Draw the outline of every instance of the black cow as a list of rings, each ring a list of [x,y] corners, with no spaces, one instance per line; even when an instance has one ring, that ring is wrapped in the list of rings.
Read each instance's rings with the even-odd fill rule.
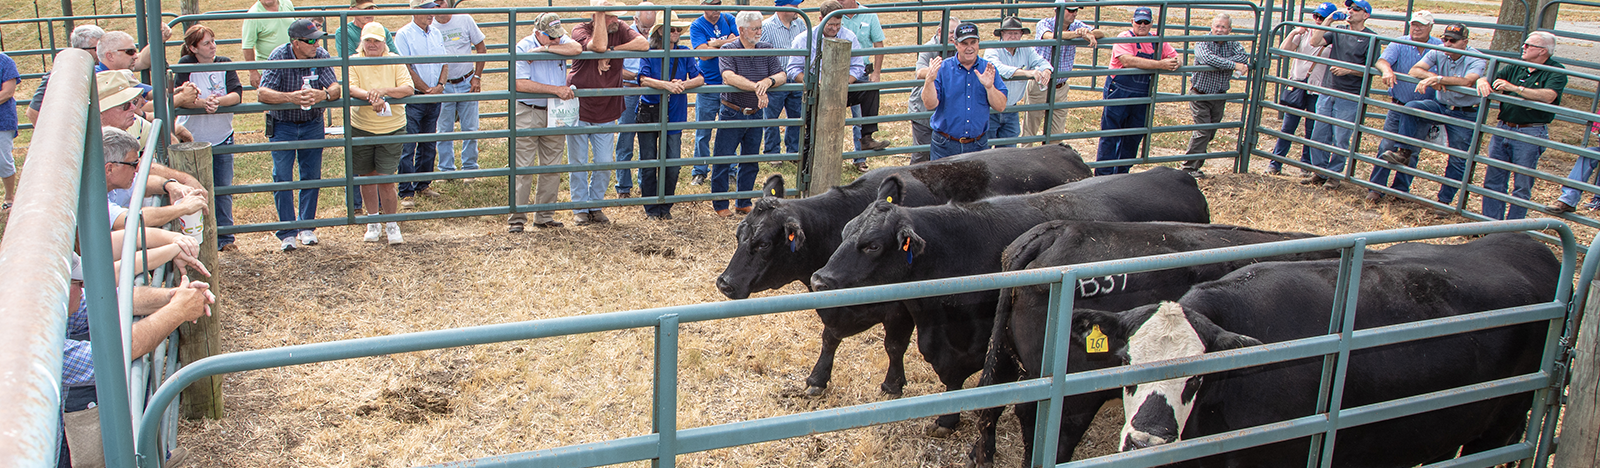
[[[736,251],[716,283],[722,293],[732,299],[746,298],[754,291],[780,288],[796,280],[808,284],[811,275],[825,264],[842,239],[839,234],[846,222],[873,201],[882,182],[891,176],[903,190],[896,202],[911,206],[973,201],[995,195],[1038,192],[1092,175],[1075,149],[1065,145],[1048,145],[1029,148],[1004,148],[965,154],[918,165],[883,168],[870,171],[846,186],[836,187],[820,195],[797,200],[781,200],[785,185],[781,176],[774,175],[766,181],[763,199],[756,201],[754,209],[738,227]],[[865,331],[882,322],[885,328],[884,346],[891,362],[881,389],[888,394],[899,395],[905,382],[903,359],[914,327],[909,317],[898,303],[865,305],[816,310],[824,326],[822,351],[807,381],[809,394],[820,395],[830,381],[835,353],[842,339]]]
[[[1155,222],[1138,223],[1077,221],[1051,221],[1034,227],[1011,243],[1003,253],[1003,271],[1034,269],[1314,237],[1310,234],[1262,231],[1234,226]],[[981,386],[1040,377],[1050,287],[1040,286],[1001,289]],[[1219,278],[1243,266],[1260,261],[1319,259],[1337,257],[1339,251],[1323,251],[1209,264],[1181,268],[1080,279],[1075,286],[1074,307],[1101,310],[1121,310],[1179,298],[1194,285]],[[1067,463],[1104,402],[1121,397],[1116,389],[1067,397],[1062,400],[1061,428],[1057,448],[1057,463]],[[971,453],[972,466],[991,467],[995,449],[995,427],[1004,408],[992,408],[978,412],[978,436]],[[1121,365],[1110,353],[1086,354],[1083,342],[1076,342],[1068,356],[1067,372],[1079,372]],[[1014,406],[1022,431],[1024,467],[1032,457],[1036,402]]]
[[[1178,302],[1146,306],[1119,313],[1079,312],[1073,326],[1099,326],[1130,363],[1144,363],[1327,334],[1340,262],[1325,261],[1273,262],[1247,266],[1221,279],[1196,286]],[[1523,233],[1494,234],[1463,245],[1402,244],[1366,256],[1361,272],[1359,300],[1355,309],[1355,328],[1366,329],[1553,301],[1560,280],[1560,265],[1547,247]],[[1124,450],[1188,439],[1313,415],[1317,404],[1323,359],[1316,357],[1209,375],[1142,384],[1125,390],[1126,422],[1120,439]],[[1549,323],[1539,321],[1350,352],[1342,407],[1351,408],[1538,371]],[[1333,466],[1404,467],[1435,463],[1507,445],[1521,437],[1533,395],[1522,393],[1339,430],[1333,455]],[[1310,438],[1301,438],[1208,457],[1183,464],[1187,466],[1288,466],[1306,463]]]
[[[1138,173],[1097,177],[1067,184],[1038,194],[993,197],[975,203],[917,207],[905,207],[879,201],[845,226],[845,239],[823,268],[811,277],[814,291],[993,273],[1001,271],[1001,252],[1014,238],[1042,222],[1058,219],[1209,222],[1208,206],[1194,179],[1179,170],[1161,167]],[[949,391],[961,388],[966,378],[983,368],[998,295],[989,291],[903,301],[917,329],[919,349]],[[954,431],[959,414],[941,416],[929,430],[930,435],[943,437]],[[891,180],[885,182],[885,192],[894,192]]]

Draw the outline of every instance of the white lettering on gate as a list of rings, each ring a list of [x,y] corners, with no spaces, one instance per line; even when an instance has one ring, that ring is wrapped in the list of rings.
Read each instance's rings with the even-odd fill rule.
[[[1128,280],[1128,274],[1118,274],[1098,277],[1078,279],[1078,298],[1085,298],[1116,293],[1126,289]]]

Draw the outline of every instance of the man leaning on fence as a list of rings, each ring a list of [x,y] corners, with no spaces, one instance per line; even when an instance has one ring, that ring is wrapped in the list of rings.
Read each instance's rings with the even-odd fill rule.
[[[727,44],[738,40],[737,29],[732,14],[723,14],[718,11],[709,9],[691,22],[690,31],[691,48],[698,50],[716,50]],[[714,121],[720,110],[720,98],[718,93],[701,93],[696,96],[696,122]],[[711,157],[714,128],[695,129],[695,145],[692,157],[699,158]],[[717,57],[704,57],[699,60],[699,67],[706,85],[723,85]],[[693,167],[690,185],[701,185],[709,176],[710,166],[702,164]],[[702,0],[701,5],[713,7],[722,5],[722,0]]]
[[[1053,15],[1040,20],[1036,25],[1035,39],[1048,40],[1057,39],[1057,26],[1061,25],[1059,38],[1066,40],[1081,39],[1087,42],[1091,51],[1098,46],[1098,39],[1105,37],[1103,32],[1077,19],[1077,13],[1081,7],[1071,4],[1076,0],[1056,0],[1063,4],[1060,24]],[[1049,126],[1045,128],[1045,110],[1024,112],[1021,133],[1021,137],[1039,135],[1041,130],[1049,134],[1060,134],[1063,130],[1071,109],[1065,108],[1050,109]],[[1068,78],[1062,77],[1051,80],[1050,86],[1029,86],[1026,101],[1029,105],[1047,104],[1053,102],[1059,104],[1069,102]],[[1054,57],[1053,68],[1058,72],[1071,71],[1074,67],[1077,49],[1076,45],[1061,44],[1054,46],[1037,46],[1034,51],[1041,57]],[[1054,101],[1050,100],[1051,87],[1054,93]]]
[[[1491,92],[1503,94],[1525,100],[1559,106],[1568,79],[1565,73],[1506,63],[1495,73],[1492,80],[1483,77],[1478,80],[1479,91],[1485,95]],[[1549,139],[1548,125],[1555,118],[1553,113],[1502,101],[1497,128],[1540,139]],[[1536,170],[1545,147],[1496,135],[1491,138],[1488,148],[1488,158]],[[1556,43],[1555,36],[1542,30],[1529,35],[1522,45],[1521,61],[1557,68],[1566,68],[1552,57]],[[1526,207],[1519,205],[1506,206],[1506,202],[1486,196],[1482,202],[1483,215],[1491,219],[1523,219],[1526,215]],[[1486,171],[1483,184],[1485,189],[1493,192],[1506,193],[1511,170],[1490,166]],[[1528,200],[1535,181],[1533,176],[1517,172],[1511,196]]]
[[[1312,37],[1312,46],[1329,46],[1331,60],[1355,64],[1353,68],[1333,66],[1329,68],[1328,87],[1341,92],[1359,95],[1367,78],[1366,65],[1371,37],[1340,31],[1328,31]],[[1339,151],[1331,152],[1316,148],[1311,149],[1311,165],[1338,175],[1344,171],[1346,160],[1345,150],[1350,147],[1353,130],[1331,124],[1317,124],[1313,134],[1313,141],[1336,147]],[[1319,100],[1317,113],[1325,119],[1358,122],[1358,101],[1332,95],[1328,95]],[[1347,0],[1348,25],[1338,28],[1370,34],[1374,33],[1364,25],[1371,15],[1371,5],[1365,0]],[[1326,177],[1320,173],[1315,173],[1299,182],[1305,185],[1319,185],[1331,191],[1339,186],[1339,179]],[[1324,20],[1323,26],[1329,26],[1336,20],[1331,16]]]
[[[412,21],[401,27],[396,34],[396,44],[401,56],[442,56],[447,54],[441,29],[433,26],[433,14],[423,14],[425,10],[439,7],[433,0],[411,0],[410,5],[413,10]],[[436,142],[427,141],[414,143],[404,143],[399,169],[399,174],[432,173],[435,169],[438,146]],[[443,63],[414,63],[408,65],[416,95],[442,95],[446,84]],[[413,103],[406,106],[406,134],[412,135],[437,133],[442,103]],[[415,194],[430,198],[440,197],[440,193],[431,188],[431,180],[401,182],[398,187],[402,207],[413,207]]]
[[[1003,112],[1006,106],[1008,90],[1004,81],[999,79],[995,66],[978,56],[979,34],[977,26],[971,23],[962,23],[955,28],[956,55],[953,61],[935,57],[930,62],[930,73],[924,81],[921,95],[926,108],[934,110],[929,124],[933,130],[931,160],[987,149],[986,129],[989,123],[989,111]]]
[[[1436,93],[1432,88],[1416,86],[1396,80],[1396,72],[1408,74],[1430,49],[1424,49],[1408,44],[1394,42],[1387,45],[1374,66],[1380,70],[1382,83],[1389,89],[1391,103],[1405,106],[1413,102],[1432,100]],[[1423,10],[1412,13],[1407,32],[1395,39],[1441,45],[1441,39],[1431,36],[1435,20],[1430,12]],[[1381,165],[1374,165],[1369,181],[1378,185],[1389,184],[1390,169]],[[1382,128],[1389,132],[1401,133],[1399,127],[1403,112],[1389,111]],[[1408,192],[1413,176],[1397,171],[1390,188],[1403,192]],[[1378,149],[1379,154],[1389,153],[1398,147],[1396,142],[1385,138],[1380,141]],[[1396,159],[1393,164],[1415,167],[1414,163]],[[1368,192],[1368,201],[1374,202],[1379,201],[1373,196],[1378,192]]]
[[[641,35],[648,35],[656,23],[657,11],[644,9],[654,4],[648,1],[641,1],[638,6],[642,8],[634,13],[634,23],[628,27]],[[619,132],[615,146],[615,162],[633,161],[635,154],[635,144],[638,139],[637,132]],[[634,57],[624,59],[624,75],[622,83],[624,88],[637,88],[641,86],[639,76],[642,65],[642,58]],[[616,183],[615,188],[618,198],[629,198],[633,196],[633,171],[625,168],[616,170]],[[624,101],[623,113],[619,119],[619,124],[624,126],[638,123],[636,112],[641,95],[628,95],[623,97]]]
[[[534,32],[517,43],[518,60],[515,69],[515,85],[517,93],[533,93],[553,95],[560,99],[573,99],[575,92],[568,86],[565,62],[560,56],[577,56],[583,48],[568,36],[556,13],[545,13],[534,19]],[[515,142],[515,168],[558,165],[565,150],[565,137],[561,135],[542,135],[538,136],[517,136]],[[515,106],[516,128],[521,131],[548,128],[550,98],[520,98]],[[562,179],[560,172],[538,174],[537,192],[534,196],[535,204],[555,204]],[[515,176],[515,201],[518,206],[527,204],[535,177],[530,174]],[[534,226],[540,228],[558,228],[565,225],[553,218],[554,212],[546,210],[535,213]],[[517,211],[508,216],[508,233],[522,233],[527,219],[526,212]]]
[[[1159,42],[1123,42],[1113,46],[1110,68],[1114,70],[1128,68],[1173,71],[1178,67],[1177,52],[1168,44]],[[1103,93],[1106,100],[1149,97],[1154,87],[1154,73],[1118,74],[1109,80]],[[1102,116],[1101,130],[1114,130],[1146,127],[1151,104],[1138,104],[1105,106]],[[1136,158],[1141,144],[1145,141],[1148,130],[1138,133],[1099,138],[1097,161],[1116,161]],[[1135,8],[1131,29],[1120,34],[1118,38],[1153,37],[1160,36],[1153,28],[1152,10],[1147,7]],[[1094,170],[1096,175],[1106,175],[1129,172],[1130,165],[1100,167]]]
[[[855,34],[858,48],[862,49],[881,48],[885,46],[886,37],[877,13],[858,13],[843,15],[842,28]],[[875,140],[869,135],[862,135],[860,126],[854,132],[855,149],[859,151],[876,151],[884,149],[890,145],[888,141]],[[885,54],[872,55],[864,68],[866,82],[880,82]],[[863,9],[867,7],[854,0],[838,0],[843,9]],[[870,169],[865,158],[857,158],[852,161],[855,169],[864,172]],[[856,104],[851,107],[852,117],[860,117],[865,111],[862,105]]]
[[[288,30],[296,20],[292,17],[283,17],[279,18],[254,18],[242,20],[241,61],[261,61],[272,60],[271,54],[290,40]],[[291,12],[296,9],[291,0],[259,0],[248,9],[248,13],[277,12]],[[260,87],[265,73],[258,69],[250,69],[249,75],[252,86]]]
[[[342,88],[331,67],[285,68],[268,69],[262,74],[261,85],[257,90],[259,101],[264,104],[291,104],[299,106],[268,111],[267,119],[273,122],[273,134],[269,135],[270,142],[286,142],[325,139],[325,128],[322,109],[313,109],[314,104],[339,98]],[[309,18],[293,21],[287,32],[292,41],[273,50],[267,58],[271,61],[322,59],[330,58],[329,54],[315,43],[325,35]],[[320,179],[323,147],[272,150],[273,182],[292,182],[296,163],[302,181]],[[317,188],[300,189],[298,208],[294,190],[279,190],[274,192],[274,200],[279,222],[315,220],[319,192]],[[290,228],[276,231],[283,252],[298,248],[297,242],[306,245],[314,245],[318,242],[312,228]]]
[[[1434,90],[1434,98],[1414,99],[1406,104],[1408,108],[1430,112],[1469,122],[1476,121],[1481,96],[1448,90],[1448,86],[1474,86],[1485,73],[1487,63],[1484,59],[1446,51],[1452,49],[1478,53],[1477,49],[1468,46],[1469,31],[1464,24],[1457,23],[1446,26],[1443,35],[1448,50],[1430,50],[1408,71],[1411,76],[1421,81],[1414,87],[1419,93],[1424,90]],[[1398,121],[1398,134],[1418,139],[1425,139],[1431,127],[1441,122],[1391,111],[1390,116]],[[1380,158],[1392,164],[1414,167],[1421,148],[1410,144],[1395,142],[1392,149],[1380,154]],[[1468,150],[1474,134],[1472,129],[1453,124],[1444,124],[1449,147],[1464,152]],[[1464,171],[1464,159],[1449,155],[1445,175],[1451,179],[1460,180]],[[1410,175],[1396,174],[1396,191],[1409,192]],[[1375,165],[1371,181],[1376,184],[1383,184],[1388,170]],[[1449,204],[1455,189],[1443,184],[1439,197],[1441,203]],[[1370,190],[1366,196],[1367,203],[1376,203],[1382,200],[1383,193]],[[1400,177],[1405,177],[1404,185],[1400,184]]]
[[[777,56],[725,56],[719,58],[724,83],[741,91],[721,94],[721,110],[717,120],[729,122],[747,122],[763,120],[766,107],[770,104],[767,89],[786,83],[786,75],[782,63]],[[717,156],[754,155],[759,153],[763,134],[768,127],[760,126],[743,128],[727,126],[717,132],[713,154]],[[712,193],[728,192],[728,182],[730,175],[736,180],[735,191],[751,191],[760,167],[754,161],[734,164],[722,163],[713,165],[710,182]],[[723,46],[721,50],[760,49],[773,49],[771,44],[759,41],[763,18],[759,12],[739,12],[736,16],[740,40]],[[720,216],[731,216],[726,199],[713,200],[713,210]],[[749,198],[741,198],[736,201],[735,211],[745,215],[752,210]],[[736,174],[731,174],[729,169],[737,165]]]
[[[1254,62],[1251,54],[1238,41],[1224,40],[1200,42],[1195,45],[1194,58],[1198,65],[1211,67],[1211,70],[1198,71],[1194,73],[1190,93],[1196,95],[1210,95],[1226,93],[1230,88],[1234,74],[1246,74]],[[1190,106],[1195,125],[1200,125],[1220,123],[1224,117],[1227,100],[1217,99],[1191,101]],[[1209,145],[1216,133],[1216,129],[1196,129],[1192,134],[1186,154],[1195,155],[1209,152]],[[1214,36],[1226,36],[1232,34],[1231,16],[1219,13],[1212,19],[1210,33]],[[1205,159],[1192,159],[1183,162],[1182,169],[1192,177],[1201,178],[1205,176],[1202,170]]]
[[[1005,80],[1008,89],[1006,106],[1009,108],[1016,105],[1023,99],[1030,88],[1041,87],[1049,81],[1054,68],[1031,47],[995,47],[985,49],[984,58],[995,66],[998,74]],[[1021,120],[1017,111],[990,113],[986,136],[987,140],[1018,137],[1021,131]],[[1014,16],[1008,16],[994,31],[994,35],[1007,42],[1018,41],[1032,32]],[[1015,147],[1014,143],[995,147]]]
[[[623,24],[614,11],[596,11],[589,22],[578,25],[572,32],[572,38],[588,52],[602,53],[612,51],[644,51],[648,49],[648,40],[642,35]],[[574,60],[568,83],[579,89],[598,89],[621,88],[624,68],[622,58]],[[612,163],[615,156],[614,133],[608,131],[599,133],[569,134],[567,138],[569,164],[577,166]],[[594,96],[579,99],[579,115],[573,129],[614,128],[621,115],[624,102],[622,96]],[[569,184],[572,202],[590,202],[604,199],[610,178],[610,170],[570,172]],[[609,219],[600,208],[579,208],[574,210],[575,225],[610,223]],[[610,0],[591,0],[591,6],[602,7],[614,6]]]

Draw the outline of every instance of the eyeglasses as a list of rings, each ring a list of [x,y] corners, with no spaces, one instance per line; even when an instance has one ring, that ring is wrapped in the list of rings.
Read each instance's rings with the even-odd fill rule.
[[[720,6],[722,4],[721,0],[708,0],[706,1],[702,1],[702,5],[716,6]]]
[[[107,164],[113,164],[122,165],[135,168],[139,167],[139,163],[135,162],[119,161],[107,161]]]
[[[118,49],[118,51],[122,52],[130,56],[136,56],[138,53],[138,49],[134,48],[126,48],[124,49]]]
[[[1140,25],[1147,25],[1151,24],[1151,21],[1148,21],[1142,20],[1140,21],[1135,21],[1134,25],[1135,24]]]
[[[1442,41],[1449,43],[1457,43],[1466,42],[1466,38],[1461,38],[1459,39],[1447,37],[1442,37]]]
[[[314,39],[296,39],[294,40],[299,41],[309,45],[316,45],[317,43],[318,42]]]
[[[1525,43],[1520,46],[1524,49],[1530,48],[1536,48],[1544,50],[1548,50],[1546,47],[1533,44],[1529,43]]]

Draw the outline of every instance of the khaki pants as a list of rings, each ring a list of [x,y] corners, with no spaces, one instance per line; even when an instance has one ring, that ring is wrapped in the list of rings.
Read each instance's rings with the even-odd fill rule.
[[[556,165],[560,163],[565,151],[565,138],[559,134],[534,137],[516,137],[515,163],[517,167],[528,167],[537,164],[543,166]],[[540,109],[518,102],[516,106],[516,124],[518,129],[546,129],[548,117],[547,109]],[[537,204],[556,203],[561,183],[561,173],[538,174],[537,191],[534,197]],[[517,205],[527,204],[534,175],[517,175],[515,191]],[[516,212],[508,216],[508,223],[514,225],[526,224],[526,212]],[[545,223],[553,221],[553,211],[540,211],[535,214],[535,223]]]
[[[1190,101],[1191,111],[1195,125],[1219,123],[1223,120],[1226,104],[1226,100],[1215,100],[1213,101]],[[1216,129],[1193,130],[1186,154],[1200,154],[1208,152],[1209,145],[1216,133]],[[1197,159],[1182,162],[1182,168],[1186,170],[1198,170],[1205,164],[1205,160]]]
[[[1027,137],[1039,135],[1045,120],[1045,110],[1024,112],[1021,133],[1021,137]],[[1040,86],[1030,81],[1028,85],[1028,91],[1024,102],[1030,105],[1047,103],[1048,89]],[[1049,134],[1058,134],[1063,131],[1065,122],[1069,117],[1069,108],[1051,109],[1051,126],[1049,130]],[[1069,103],[1068,86],[1064,84],[1056,88],[1056,103]]]

